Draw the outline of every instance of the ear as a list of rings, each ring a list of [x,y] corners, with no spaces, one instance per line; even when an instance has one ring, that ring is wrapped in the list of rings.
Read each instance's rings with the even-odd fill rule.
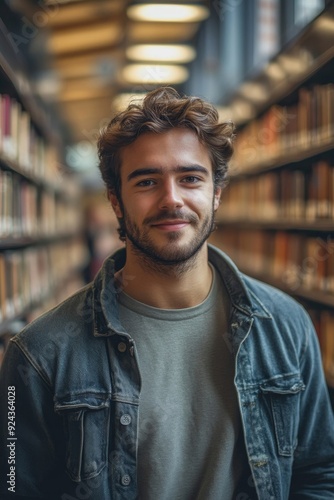
[[[214,210],[216,211],[218,208],[220,204],[221,199],[221,195],[222,189],[218,187],[219,188],[215,188],[214,201]]]
[[[112,207],[117,218],[122,218],[123,216],[123,215],[119,201],[115,193],[109,191],[108,193],[108,197],[110,201]]]

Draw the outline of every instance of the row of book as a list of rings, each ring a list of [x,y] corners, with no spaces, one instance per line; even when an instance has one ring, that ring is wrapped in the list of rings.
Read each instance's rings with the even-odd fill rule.
[[[58,196],[53,190],[41,189],[36,185],[27,181],[18,174],[10,171],[0,169],[0,237],[3,238],[9,237],[14,238],[27,237],[45,237],[66,234],[79,231],[82,226],[82,216],[78,206],[65,197]]]
[[[274,105],[260,117],[254,120],[247,125],[237,134],[236,149],[233,163],[238,171],[245,171],[253,167],[285,156],[288,152],[307,149],[324,144],[330,144],[334,134],[334,83],[330,83],[322,85],[315,85],[310,88],[303,88],[299,90],[297,103],[287,106]]]
[[[234,228],[224,227],[210,236],[212,243],[226,251],[242,270],[258,277],[273,279],[289,293],[295,293],[299,290],[320,291],[330,295],[334,295],[334,236],[329,234],[325,237],[311,236],[301,233],[295,233],[284,231],[270,231],[245,229],[241,231]]]
[[[70,275],[71,279],[65,281],[61,286],[56,288],[51,295],[47,296],[43,301],[38,304],[35,304],[35,307],[26,310],[23,315],[5,324],[3,328],[4,323],[0,324],[1,331],[0,334],[0,368],[2,363],[6,349],[11,338],[22,330],[26,324],[31,322],[37,317],[53,307],[54,307],[73,294],[85,284],[80,273]]]
[[[0,252],[0,321],[9,320],[18,316],[27,309],[34,310],[40,303],[44,304],[47,299],[53,297],[60,286],[62,289],[74,272],[80,271],[87,262],[88,257],[86,247],[80,238],[74,238],[45,246],[36,246],[23,249]]]
[[[53,183],[57,177],[58,163],[56,148],[46,142],[46,140],[38,134],[33,124],[27,111],[25,111],[17,100],[6,94],[0,94],[0,155],[1,157],[17,163],[22,170],[39,179],[48,180]]]
[[[44,298],[43,302],[33,305],[30,309],[26,309],[19,317],[15,318],[11,321],[4,321],[0,320],[0,368],[8,342],[12,336],[18,333],[29,323],[42,314],[61,303],[64,300],[76,292],[85,285],[82,274],[78,272],[71,275],[71,279],[64,282],[61,286],[54,290],[52,294]]]
[[[333,336],[334,328],[334,310],[326,309],[321,310],[317,309],[309,309],[308,311],[314,324],[318,337],[320,345],[324,370],[328,385],[334,388],[334,334]]]
[[[221,219],[243,219],[272,220],[276,218],[282,218],[313,221],[319,219],[334,219],[334,166],[324,160],[317,162],[310,167],[295,169],[282,169],[261,174],[255,177],[243,178],[238,178],[235,182],[231,182],[223,193],[222,202],[218,215]]]

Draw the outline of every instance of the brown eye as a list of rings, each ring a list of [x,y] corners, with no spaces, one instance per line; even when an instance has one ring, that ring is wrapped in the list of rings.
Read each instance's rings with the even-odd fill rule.
[[[191,183],[191,184],[199,182],[201,180],[198,177],[194,176],[188,176],[182,180],[187,183]]]
[[[154,185],[154,181],[149,179],[141,181],[135,185],[138,185],[136,186],[145,187]]]

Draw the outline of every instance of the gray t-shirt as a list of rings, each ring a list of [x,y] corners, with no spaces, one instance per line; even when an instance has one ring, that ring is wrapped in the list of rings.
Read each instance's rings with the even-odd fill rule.
[[[139,496],[141,500],[232,500],[244,470],[245,452],[236,392],[233,382],[235,367],[235,359],[224,339],[229,323],[229,297],[216,270],[209,295],[202,303],[194,307],[183,309],[160,309],[146,305],[131,298],[123,292],[119,295],[121,322],[134,339],[137,351],[142,382],[140,401],[138,437],[138,474]]]

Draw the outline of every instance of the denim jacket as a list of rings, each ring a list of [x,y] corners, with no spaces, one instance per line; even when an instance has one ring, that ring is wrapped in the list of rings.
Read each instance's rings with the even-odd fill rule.
[[[95,280],[70,298],[29,325],[11,341],[3,363],[1,379],[1,443],[0,498],[37,498],[71,500],[130,500],[138,498],[136,475],[137,440],[140,382],[136,346],[119,321],[117,295],[114,285],[114,272],[124,266],[126,250],[120,250],[111,258],[107,259]],[[311,321],[301,306],[282,292],[242,274],[225,254],[209,245],[209,259],[217,269],[225,283],[231,302],[230,330],[225,339],[236,358],[235,384],[237,391],[248,459],[257,496],[261,500],[310,499],[334,499],[334,421],[323,376],[317,339]],[[15,422],[14,435],[9,435],[9,407],[6,403],[7,397],[12,411],[13,392],[15,396]],[[131,276],[125,276],[123,286],[125,290]],[[11,480],[15,485],[15,492],[9,490]],[[238,498],[248,499],[246,494]]]

